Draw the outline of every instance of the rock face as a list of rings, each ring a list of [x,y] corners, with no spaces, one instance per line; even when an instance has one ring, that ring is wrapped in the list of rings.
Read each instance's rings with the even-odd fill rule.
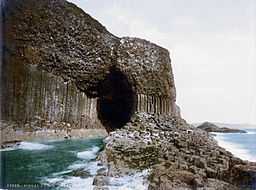
[[[70,127],[103,126],[109,131],[113,131],[105,140],[105,149],[98,158],[107,169],[103,171],[98,171],[94,181],[95,189],[106,189],[109,182],[109,177],[118,176],[144,170],[149,170],[148,181],[150,190],[189,189],[209,190],[216,189],[255,189],[256,173],[255,165],[233,157],[231,153],[219,147],[215,141],[205,131],[191,127],[180,117],[179,108],[175,105],[176,93],[169,55],[167,50],[148,41],[136,38],[119,38],[110,33],[97,21],[74,5],[63,0],[11,0],[6,2],[6,8],[4,14],[4,63],[1,67],[1,85],[5,90],[1,92],[2,120],[8,122],[16,122],[18,127],[22,128],[27,125],[44,124],[53,122],[64,123]],[[75,175],[87,175],[79,171]]]
[[[251,189],[255,189],[256,175],[256,167],[255,163],[251,163],[234,157],[231,153],[218,146],[216,141],[204,131],[193,127],[187,124],[184,120],[179,117],[173,117],[142,113],[137,113],[129,123],[123,128],[110,133],[110,134],[105,140],[106,145],[104,150],[98,158],[108,167],[105,177],[116,176],[143,170],[150,169],[149,179],[149,185],[148,189],[153,190],[174,190],[178,189],[185,190],[193,189],[204,190],[217,190]]]
[[[246,133],[246,131],[238,129],[233,129],[225,127],[219,127],[216,125],[212,123],[208,122],[204,122],[204,123],[198,126],[197,128],[204,130],[208,132],[212,132],[227,133]]]
[[[84,115],[98,125],[97,116],[108,130],[122,127],[131,117],[135,111],[172,115],[179,114],[175,104],[176,96],[174,81],[170,61],[169,54],[167,50],[145,40],[134,38],[119,38],[108,32],[105,27],[73,4],[63,0],[14,0],[6,2],[6,7],[4,13],[4,62],[2,66],[1,83],[5,90],[1,94],[3,105],[3,120],[14,121],[18,114],[19,126],[33,123],[36,116],[48,121],[64,121],[76,126],[83,126]],[[30,109],[32,113],[24,112],[24,106]],[[120,107],[124,108],[126,115],[120,113]],[[85,113],[83,109],[91,110],[91,114]],[[114,115],[121,120],[117,121],[110,116]],[[110,114],[105,112],[107,106]],[[47,108],[53,104],[55,108]],[[60,101],[54,100],[55,95]],[[128,95],[123,97],[123,93]]]

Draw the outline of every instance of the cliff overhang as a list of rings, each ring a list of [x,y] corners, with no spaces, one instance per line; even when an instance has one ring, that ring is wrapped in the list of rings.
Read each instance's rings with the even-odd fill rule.
[[[7,1],[4,16],[4,63],[2,71],[2,84],[8,90],[1,96],[6,103],[3,117],[9,120],[14,119],[8,117],[22,112],[21,109],[27,104],[29,84],[27,84],[25,75],[29,76],[35,70],[46,73],[46,78],[57,77],[57,81],[62,80],[66,83],[71,83],[76,88],[74,94],[85,94],[87,98],[94,99],[96,103],[93,115],[97,115],[101,122],[109,131],[121,127],[130,120],[132,115],[136,112],[143,112],[161,114],[174,115],[178,114],[175,103],[176,99],[176,92],[169,54],[168,50],[150,42],[142,39],[126,37],[119,38],[107,31],[107,29],[89,15],[84,12],[73,4],[63,0],[27,0],[21,1],[17,0]],[[49,111],[46,107],[42,107],[37,116],[42,117],[47,120],[64,120],[67,122],[74,123],[74,117],[65,117],[56,118],[55,113],[51,113],[51,117],[45,117]],[[16,109],[12,109],[13,105],[18,103],[12,103],[20,92],[23,101],[19,101],[20,106]],[[26,114],[21,118],[27,118],[27,124],[36,116]],[[80,112],[75,114],[76,120],[80,120],[82,116]],[[57,111],[61,112],[61,105],[55,102]],[[50,102],[47,98],[40,102]],[[106,111],[105,107],[108,107],[110,111]],[[71,100],[71,104],[77,104]],[[16,76],[12,76],[14,72]],[[38,82],[37,86],[41,86]],[[19,113],[12,113],[16,111]]]
[[[73,128],[85,128],[89,126],[103,126],[110,132],[105,141],[105,148],[98,159],[106,166],[107,171],[97,173],[100,179],[144,169],[150,169],[149,182],[149,190],[170,189],[224,189],[231,190],[247,188],[252,190],[255,186],[256,176],[255,164],[234,157],[231,153],[218,146],[216,142],[204,131],[193,128],[180,117],[176,104],[176,93],[169,52],[164,48],[145,40],[127,37],[119,38],[107,31],[105,27],[73,4],[63,0],[11,0],[6,3],[4,15],[4,62],[1,75],[1,85],[5,90],[1,92],[1,120],[17,122],[19,128],[49,125],[51,127],[60,122],[68,123],[67,126]],[[105,189],[98,179],[98,189]]]

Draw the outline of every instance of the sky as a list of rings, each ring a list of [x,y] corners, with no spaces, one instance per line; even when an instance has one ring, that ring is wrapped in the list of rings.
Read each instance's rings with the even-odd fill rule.
[[[159,1],[148,0],[68,0],[74,3],[100,22],[112,33],[120,37],[127,36],[143,38],[155,43],[169,50],[174,74],[177,93],[177,104],[180,106],[182,115],[188,122],[201,122],[206,121],[230,123],[245,123],[256,124],[256,0],[157,0]]]

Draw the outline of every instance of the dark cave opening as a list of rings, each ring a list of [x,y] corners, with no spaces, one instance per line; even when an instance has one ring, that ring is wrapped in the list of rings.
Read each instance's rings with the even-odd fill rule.
[[[108,132],[109,132],[122,127],[129,121],[131,117],[134,112],[136,103],[136,97],[132,87],[127,78],[122,72],[114,68],[112,68],[107,76],[104,81],[100,84],[99,89],[99,97],[97,101],[97,111],[99,119],[105,127]]]

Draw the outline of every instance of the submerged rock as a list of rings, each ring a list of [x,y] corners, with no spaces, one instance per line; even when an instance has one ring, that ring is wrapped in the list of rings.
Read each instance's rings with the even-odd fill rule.
[[[196,128],[198,128],[204,130],[208,132],[212,132],[225,133],[248,133],[245,130],[235,129],[224,127],[220,127],[215,124],[209,122],[205,122],[203,123]]]

